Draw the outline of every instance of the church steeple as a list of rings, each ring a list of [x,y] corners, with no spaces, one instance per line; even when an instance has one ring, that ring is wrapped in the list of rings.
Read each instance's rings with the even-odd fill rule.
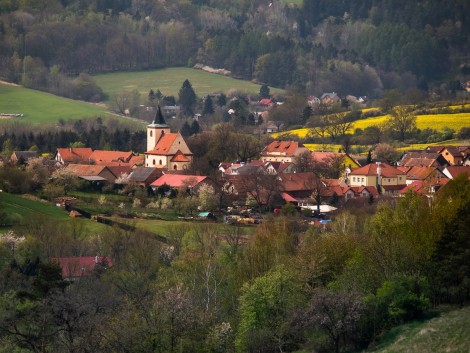
[[[158,125],[165,126],[167,125],[162,113],[161,110],[160,106],[158,106],[157,109],[156,114],[153,121],[151,125]]]
[[[151,124],[147,125],[147,151],[153,150],[161,137],[165,134],[170,133],[170,128],[167,124],[162,114],[160,106],[158,106],[156,114]]]

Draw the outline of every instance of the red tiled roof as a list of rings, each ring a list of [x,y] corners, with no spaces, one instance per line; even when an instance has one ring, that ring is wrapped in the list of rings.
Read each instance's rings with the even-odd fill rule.
[[[451,177],[454,178],[458,177],[458,176],[463,174],[467,174],[470,180],[470,166],[450,166],[446,168]]]
[[[429,167],[412,166],[406,173],[407,175],[407,179],[423,180],[429,177],[432,173],[436,171],[437,168]]]
[[[135,166],[139,166],[143,165],[145,160],[145,156],[143,155],[135,155],[130,158],[129,162],[128,162],[131,167]]]
[[[178,135],[177,133],[166,133],[159,139],[156,145],[152,150],[148,151],[146,152],[150,154],[163,155],[167,155],[171,147]]]
[[[172,156],[171,162],[188,162],[191,160],[183,154],[179,149],[173,158]]]
[[[120,166],[107,166],[107,167],[116,178],[123,174],[127,174],[129,175],[131,173],[132,169],[131,167],[127,165],[123,166],[122,165]]]
[[[96,150],[90,155],[89,159],[93,161],[97,164],[109,163],[112,162],[122,162],[126,163],[130,160],[133,155],[132,151],[127,152],[121,151],[110,151],[100,150]]]
[[[57,152],[61,157],[64,162],[72,162],[82,160],[87,162],[89,158],[93,151],[91,148],[59,148],[58,147]]]
[[[152,183],[151,186],[159,187],[165,184],[171,187],[178,188],[185,186],[193,187],[208,178],[205,176],[188,175],[174,174],[164,174],[159,178]]]
[[[370,194],[375,197],[377,197],[379,194],[377,190],[374,186],[359,186],[357,187],[348,187],[357,195],[359,195],[365,190]],[[402,185],[401,187],[403,187]]]
[[[98,264],[102,264],[107,268],[112,266],[112,263],[109,257],[103,256],[93,256],[91,257],[74,257],[56,258],[52,258],[51,261],[57,264],[61,267],[62,271],[62,277],[65,278],[77,277],[88,276],[92,274],[95,268]]]
[[[293,156],[296,151],[300,148],[305,148],[305,146],[301,143],[294,141],[274,141],[265,147],[261,154],[264,155],[269,155],[273,153],[281,153],[282,155],[289,156]]]
[[[66,168],[66,170],[70,171],[72,173],[77,176],[97,176],[107,167],[103,165],[93,165],[73,164],[69,164]]]
[[[286,202],[298,202],[298,200],[287,193],[283,192],[282,191],[281,196]]]
[[[376,163],[372,163],[354,170],[349,174],[351,175],[377,175],[377,169],[378,165]],[[406,173],[402,172],[396,168],[389,165],[385,163],[381,163],[380,165],[381,169],[381,174],[383,177],[390,178],[405,174]]]

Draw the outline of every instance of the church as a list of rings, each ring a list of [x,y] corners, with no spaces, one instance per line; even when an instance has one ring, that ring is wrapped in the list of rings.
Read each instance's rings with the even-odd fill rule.
[[[193,155],[186,143],[184,139],[180,133],[171,133],[170,128],[166,123],[163,117],[160,107],[158,107],[155,118],[152,123],[147,126],[147,150],[145,153],[145,166],[177,171],[188,169],[192,161]]]

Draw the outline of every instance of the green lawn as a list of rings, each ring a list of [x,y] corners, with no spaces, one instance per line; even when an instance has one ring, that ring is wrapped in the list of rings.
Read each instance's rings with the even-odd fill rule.
[[[440,316],[427,321],[411,323],[394,328],[383,339],[376,349],[366,351],[366,352],[383,353],[397,353],[401,352],[418,353],[446,352],[451,353],[466,353],[470,352],[470,307],[465,307],[461,309],[445,313]]]
[[[260,85],[247,81],[232,78],[210,73],[200,70],[188,68],[167,68],[158,70],[133,72],[123,72],[97,75],[93,76],[96,82],[108,96],[125,91],[137,89],[143,97],[146,97],[151,89],[155,91],[160,90],[163,95],[178,97],[178,93],[184,81],[188,79],[191,83],[198,97],[201,97],[209,93],[218,92],[222,92],[226,93],[233,88],[243,92],[250,93],[259,93]],[[283,90],[270,88],[270,93],[279,93]]]
[[[24,116],[20,118],[13,118],[16,120],[35,125],[44,124],[56,124],[60,118],[65,120],[72,119],[87,118],[106,117],[106,107],[56,96],[48,93],[17,86],[12,86],[0,84],[0,113],[17,114],[23,114]],[[11,118],[4,121],[11,121]]]

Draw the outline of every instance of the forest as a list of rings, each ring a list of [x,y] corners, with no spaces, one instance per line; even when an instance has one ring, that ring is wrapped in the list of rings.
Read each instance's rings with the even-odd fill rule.
[[[403,1],[363,0],[356,2],[304,0],[301,6],[282,1],[212,0],[187,1],[133,0],[109,1],[45,0],[39,1],[0,0],[0,79],[69,97],[95,101],[102,100],[102,93],[88,75],[105,72],[156,69],[172,66],[193,66],[198,63],[228,70],[236,77],[267,84],[273,87],[294,87],[304,90],[307,95],[333,91],[343,95],[349,94],[376,97],[384,90],[417,88],[442,93],[455,92],[461,89],[460,83],[470,72],[467,54],[470,50],[470,4],[465,0],[443,2],[436,0]]]

